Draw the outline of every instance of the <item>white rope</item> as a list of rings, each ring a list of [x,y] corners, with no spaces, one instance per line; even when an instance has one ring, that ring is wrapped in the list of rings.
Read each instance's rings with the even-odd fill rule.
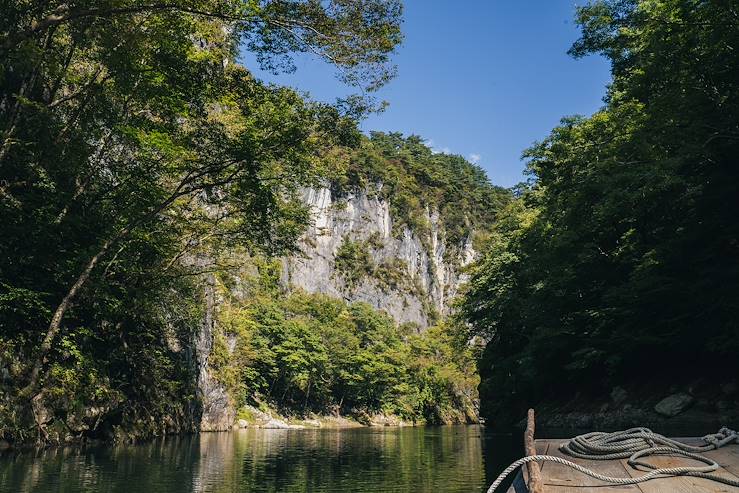
[[[604,476],[580,465],[560,457],[545,455],[527,456],[516,461],[506,468],[490,486],[486,493],[493,493],[509,474],[524,464],[535,461],[547,461],[562,464],[601,481],[621,485],[636,484],[659,477],[690,476],[703,478],[733,486],[739,487],[739,481],[711,473],[720,467],[716,462],[697,453],[716,449],[732,442],[739,443],[739,433],[724,427],[718,433],[704,436],[705,445],[697,446],[686,445],[653,432],[646,428],[636,428],[612,433],[594,432],[578,436],[559,446],[561,451],[577,458],[596,460],[604,460],[628,458],[628,464],[636,470],[638,465],[652,470],[641,476],[624,478]],[[706,466],[690,466],[666,468],[659,468],[636,459],[652,455],[676,455],[691,458],[704,463]]]

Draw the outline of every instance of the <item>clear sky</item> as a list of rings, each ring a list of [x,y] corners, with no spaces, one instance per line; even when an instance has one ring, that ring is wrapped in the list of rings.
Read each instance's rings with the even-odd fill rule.
[[[376,94],[391,104],[385,112],[371,116],[361,124],[363,130],[397,131],[423,136],[436,150],[463,155],[483,167],[496,185],[511,186],[523,180],[521,153],[535,141],[543,139],[564,115],[589,115],[601,107],[606,85],[610,78],[606,59],[593,56],[576,61],[565,53],[580,33],[573,19],[576,2],[569,0],[405,0],[404,42],[394,58],[399,70],[398,76]],[[302,57],[297,60],[297,72],[289,74],[274,75],[255,70],[255,62],[247,56],[244,62],[261,78],[308,92],[314,99],[330,102],[353,91],[335,80],[333,68],[312,57]]]

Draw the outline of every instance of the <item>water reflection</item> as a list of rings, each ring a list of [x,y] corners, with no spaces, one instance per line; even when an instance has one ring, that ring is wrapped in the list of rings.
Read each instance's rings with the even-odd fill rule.
[[[188,437],[173,437],[138,446],[88,447],[81,449],[53,449],[37,453],[7,454],[0,458],[0,491],[15,492],[178,492],[344,492],[353,491],[376,492],[472,492],[484,490],[488,477],[499,470],[498,465],[514,455],[505,439],[484,435],[481,426],[451,426],[447,427],[391,428],[368,428],[345,430],[245,430],[229,433],[209,433]]]

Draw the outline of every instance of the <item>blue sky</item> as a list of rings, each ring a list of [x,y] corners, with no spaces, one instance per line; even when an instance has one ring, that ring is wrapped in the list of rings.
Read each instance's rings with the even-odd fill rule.
[[[564,115],[589,115],[601,107],[606,85],[610,79],[608,63],[602,57],[592,56],[576,61],[565,53],[580,33],[573,19],[576,3],[571,0],[406,0],[403,30],[406,39],[394,58],[399,70],[398,76],[376,94],[391,104],[385,112],[371,116],[361,124],[363,130],[399,131],[405,134],[422,135],[436,150],[463,155],[485,169],[494,184],[511,186],[524,179],[521,152],[535,141],[543,139]],[[289,74],[274,75],[256,70],[254,61],[247,54],[244,63],[264,80],[291,86],[308,93],[315,99],[331,102],[354,91],[335,80],[333,68],[312,56],[296,59],[297,72]]]

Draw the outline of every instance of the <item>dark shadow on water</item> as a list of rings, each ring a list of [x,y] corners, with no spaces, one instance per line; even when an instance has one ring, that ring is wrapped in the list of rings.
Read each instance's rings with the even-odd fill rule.
[[[508,433],[493,432],[488,430],[483,434],[482,447],[482,451],[485,469],[486,485],[490,485],[505,468],[524,455],[523,438],[523,432],[520,430],[512,430]],[[516,473],[514,471],[498,489],[499,492],[506,492],[514,478]]]

